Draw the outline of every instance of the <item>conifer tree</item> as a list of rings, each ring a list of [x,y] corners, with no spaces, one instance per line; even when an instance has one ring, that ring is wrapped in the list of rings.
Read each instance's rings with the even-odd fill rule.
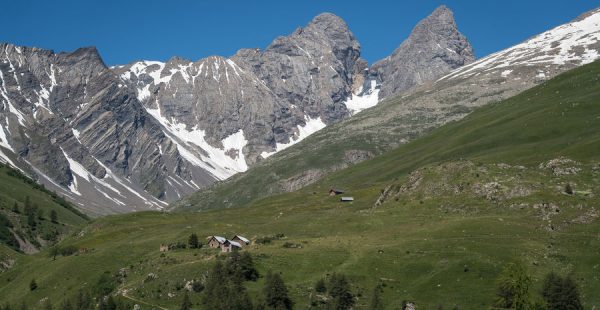
[[[284,283],[282,278],[279,273],[273,273],[269,271],[266,276],[263,292],[264,304],[266,309],[292,309],[293,305],[292,301],[288,295],[288,290]]]
[[[334,273],[331,277],[329,286],[328,290],[329,294],[332,298],[332,307],[339,310],[346,309],[350,309],[354,304],[354,297],[351,291],[349,282],[345,275],[339,274]]]
[[[199,246],[198,236],[194,233],[193,233],[189,236],[188,240],[188,244],[190,248],[198,248]]]
[[[498,283],[497,296],[497,300],[496,304],[498,307],[507,308],[518,310],[527,310],[531,305],[529,293],[529,288],[532,282],[525,269],[521,264],[509,264],[503,271],[500,276]]]
[[[217,309],[216,304],[221,297],[222,292],[226,289],[226,281],[228,277],[223,261],[219,259],[215,264],[208,274],[206,281],[205,287],[202,298],[202,303],[206,309]]]
[[[384,308],[383,303],[381,297],[382,289],[381,285],[377,285],[374,289],[370,305],[370,309],[373,310],[383,310]]]
[[[257,269],[255,268],[253,260],[249,252],[244,252],[240,255],[239,260],[239,268],[242,276],[244,280],[249,281],[255,281],[259,278],[259,274]]]
[[[180,307],[180,310],[191,310],[192,308],[192,304],[187,291],[185,291],[183,298],[182,303]]]
[[[546,304],[548,310],[570,309],[577,310],[583,308],[580,298],[580,294],[577,285],[572,276],[562,277],[552,271],[545,277],[542,290],[542,296]]]
[[[56,211],[55,210],[51,210],[50,215],[50,219],[52,223],[58,223],[58,216]]]

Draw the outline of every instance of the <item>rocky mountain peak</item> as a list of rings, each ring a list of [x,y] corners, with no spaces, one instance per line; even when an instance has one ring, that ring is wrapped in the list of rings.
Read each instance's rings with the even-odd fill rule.
[[[472,47],[464,35],[459,32],[455,22],[453,12],[445,6],[440,6],[432,13],[417,24],[412,31],[409,37],[388,57],[374,64],[372,68],[383,85],[379,96],[385,97],[433,79],[454,69],[474,61],[475,58]]]
[[[342,35],[343,36],[351,36],[353,40],[354,38],[347,25],[343,19],[336,15],[331,13],[322,13],[313,18],[311,22],[309,22],[305,29],[306,30],[322,31],[332,38]]]
[[[27,150],[22,156],[31,167],[38,170],[40,178],[82,206],[101,214],[161,207],[218,180],[223,180],[296,143],[313,133],[377,103],[379,87],[404,89],[450,70],[445,60],[453,58],[446,49],[458,54],[463,50],[450,43],[457,32],[451,13],[442,7],[416,27],[410,43],[406,43],[379,72],[369,72],[367,62],[360,58],[360,45],[342,18],[330,13],[319,14],[304,26],[285,36],[277,37],[266,49],[242,49],[230,58],[212,56],[194,61],[173,56],[166,62],[145,60],[107,69],[95,47],[82,48],[70,53],[59,53],[22,47],[0,45],[0,67],[2,83],[0,103],[6,102],[6,108],[0,111],[0,125],[4,132],[19,133],[19,127],[28,128],[24,135],[15,134],[1,141],[13,150]],[[394,86],[395,78],[400,79],[401,87]]]

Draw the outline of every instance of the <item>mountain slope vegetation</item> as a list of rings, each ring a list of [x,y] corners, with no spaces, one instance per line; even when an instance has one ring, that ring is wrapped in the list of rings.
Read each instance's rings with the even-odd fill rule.
[[[14,266],[0,276],[0,300],[34,306],[46,298],[56,305],[82,288],[94,288],[106,274],[116,280],[111,294],[136,302],[143,308],[175,308],[182,302],[186,285],[192,280],[202,281],[219,254],[211,249],[179,249],[161,253],[158,245],[186,241],[191,233],[201,236],[241,234],[253,240],[253,245],[242,250],[251,253],[262,276],[271,270],[281,272],[297,308],[305,308],[321,298],[313,288],[318,280],[339,272],[348,276],[358,309],[367,307],[374,287],[382,286],[381,298],[387,308],[400,307],[404,301],[414,302],[420,308],[442,308],[479,309],[490,307],[495,301],[495,281],[506,264],[520,260],[532,276],[534,292],[541,289],[543,276],[551,271],[573,275],[581,288],[584,305],[588,309],[600,305],[600,280],[597,275],[600,224],[598,211],[600,180],[600,61],[568,72],[510,99],[480,108],[463,119],[432,130],[430,134],[377,157],[337,172],[300,190],[255,201],[247,207],[173,214],[150,212],[104,217],[89,224],[79,233],[61,241],[60,246],[84,249],[76,255],[53,258],[46,252],[16,259]],[[328,196],[331,183],[343,189],[345,195],[354,197],[354,202],[342,203],[339,196]],[[245,284],[255,302],[265,280],[261,276],[258,281]],[[202,293],[190,292],[189,297],[195,308],[200,305]],[[34,291],[29,288],[33,277],[38,285]]]
[[[45,188],[13,168],[0,164],[0,243],[4,246],[8,247],[15,251],[30,253],[35,252],[42,247],[55,243],[63,236],[77,227],[86,223],[89,219],[63,198]]]
[[[479,107],[505,100],[546,80],[570,69],[590,62],[596,58],[584,55],[598,55],[596,42],[600,39],[596,26],[600,20],[600,10],[595,9],[568,23],[547,31],[521,43],[461,67],[438,80],[413,89],[398,96],[389,98],[349,119],[323,129],[297,145],[275,155],[247,171],[194,194],[173,205],[179,210],[197,210],[246,206],[256,200],[277,194],[294,191],[323,178],[333,172],[381,154],[424,135],[432,130],[450,122],[460,119]]]

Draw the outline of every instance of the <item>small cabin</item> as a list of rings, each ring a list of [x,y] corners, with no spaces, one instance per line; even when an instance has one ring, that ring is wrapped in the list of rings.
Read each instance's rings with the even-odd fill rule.
[[[354,200],[354,198],[352,197],[341,197],[340,201],[343,202],[353,202]]]
[[[239,250],[242,248],[241,244],[235,241],[230,240],[226,240],[222,245],[221,243],[221,251],[224,253],[226,253]]]
[[[165,244],[160,244],[159,251],[161,252],[165,252],[169,251],[169,245]]]
[[[250,240],[244,237],[239,235],[235,235],[231,240],[236,242],[240,244],[242,247],[250,244]]]
[[[329,192],[330,197],[331,196],[334,196],[339,195],[344,193],[344,191],[340,189],[335,188],[331,188]]]
[[[208,242],[208,246],[211,248],[218,248],[222,246],[227,240],[226,238],[219,236],[211,236],[207,237]]]

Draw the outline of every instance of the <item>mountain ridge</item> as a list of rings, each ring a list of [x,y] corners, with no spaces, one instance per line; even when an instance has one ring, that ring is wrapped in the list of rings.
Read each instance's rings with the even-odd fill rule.
[[[88,212],[102,214],[148,209],[158,209],[218,180],[225,179],[300,141],[315,132],[377,103],[380,85],[369,71],[367,63],[360,58],[360,45],[344,21],[330,12],[315,16],[306,26],[286,36],[280,36],[264,49],[242,49],[229,58],[214,55],[194,62],[173,56],[168,62],[144,61],[107,68],[94,47],[81,48],[67,54],[38,49],[24,49],[11,45],[3,45],[2,59],[3,113],[9,117],[0,121],[9,152],[15,149],[22,161],[13,162],[48,186],[64,194]],[[32,76],[36,79],[23,80],[21,76]],[[19,128],[27,128],[21,135]],[[42,126],[31,126],[41,121]]]
[[[374,107],[316,133],[296,147],[277,154],[267,162],[258,164],[248,171],[196,193],[172,205],[176,210],[201,210],[209,208],[227,208],[247,205],[257,199],[292,191],[315,182],[333,172],[401,146],[441,125],[461,119],[479,107],[511,97],[558,74],[586,63],[592,58],[584,58],[585,51],[600,51],[600,10],[592,10],[582,22],[577,19],[532,37],[524,42],[461,67],[438,79],[413,88],[400,95],[383,100]],[[523,47],[520,52],[529,59],[540,57],[540,62],[519,61],[505,66],[505,61],[519,45]],[[554,63],[554,55],[561,47],[560,42],[569,50],[573,49],[572,60],[562,63]],[[570,39],[583,37],[587,40],[574,41]],[[553,39],[546,42],[544,38],[549,35]],[[498,57],[505,54],[509,56]]]

